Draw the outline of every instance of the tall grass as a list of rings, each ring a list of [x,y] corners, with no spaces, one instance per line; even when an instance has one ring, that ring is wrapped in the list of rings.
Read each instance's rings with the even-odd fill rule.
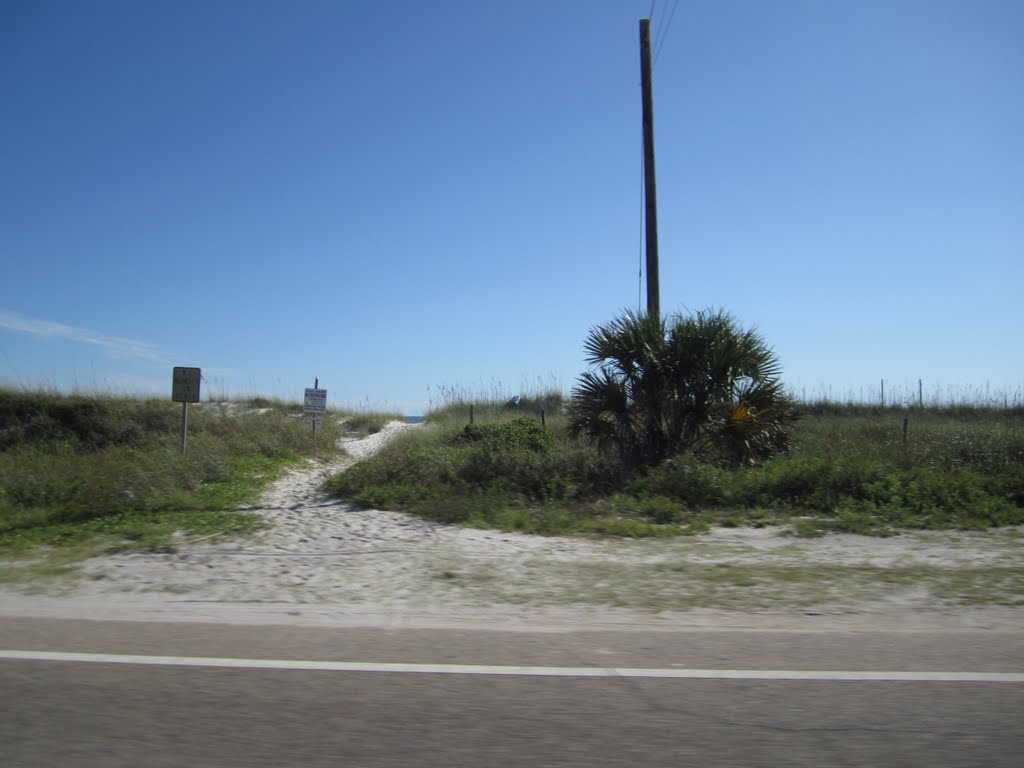
[[[638,495],[661,494],[706,510],[740,512],[740,517],[753,511],[763,516],[804,516],[812,519],[801,523],[798,530],[807,534],[829,530],[887,533],[897,528],[979,528],[1024,524],[1024,410],[989,409],[976,406],[907,410],[821,404],[806,414],[794,432],[793,452],[759,467],[733,473],[680,458],[630,482],[630,491]]]
[[[831,387],[819,387],[808,392],[807,387],[790,387],[789,394],[793,399],[809,407],[821,406],[830,407],[837,405],[853,406],[943,409],[979,408],[984,409],[1010,409],[1024,407],[1024,389],[1020,385],[1004,387],[978,386],[950,386],[919,380],[915,382],[895,382],[881,378],[875,387],[837,392]]]
[[[961,405],[913,409],[820,402],[808,407],[793,430],[793,451],[758,467],[738,469],[706,464],[684,455],[641,474],[629,474],[616,458],[568,438],[561,395],[549,393],[524,399],[516,409],[501,401],[455,399],[427,415],[428,429],[407,437],[329,482],[330,491],[362,505],[404,509],[433,519],[538,532],[599,531],[637,535],[668,534],[700,530],[711,524],[739,525],[790,522],[804,536],[838,530],[885,535],[901,528],[980,528],[1024,524],[1024,410]]]
[[[326,420],[315,442],[292,404],[261,400],[244,403],[201,403],[189,409],[187,453],[181,453],[181,405],[162,400],[106,397],[0,390],[0,549],[30,542],[47,543],[51,538],[70,535],[66,527],[103,519],[131,520],[133,527],[146,518],[196,513],[195,525],[205,525],[202,514],[223,512],[253,499],[261,487],[284,467],[301,456],[333,455],[338,431],[333,420]]]
[[[506,401],[455,401],[427,414],[426,428],[405,434],[377,455],[330,479],[327,490],[363,506],[407,510],[435,520],[535,532],[593,529],[603,527],[594,513],[578,515],[565,504],[599,498],[611,492],[622,480],[622,469],[616,460],[568,439],[561,394],[547,393],[523,398],[517,407],[509,407]]]

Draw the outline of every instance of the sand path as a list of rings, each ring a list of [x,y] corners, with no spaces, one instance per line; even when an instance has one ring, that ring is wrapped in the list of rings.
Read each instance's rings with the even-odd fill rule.
[[[326,477],[371,454],[405,430],[424,427],[393,422],[378,434],[344,443],[351,458],[292,470],[274,484],[251,511],[266,518],[272,527],[244,540],[214,543],[181,539],[171,553],[130,553],[86,561],[75,578],[41,587],[0,592],[0,614],[174,620],[356,624],[472,624],[547,623],[553,626],[582,625],[813,627],[827,620],[832,626],[981,627],[1024,628],[1024,579],[1021,531],[916,533],[887,538],[835,535],[819,539],[798,539],[779,529],[719,529],[702,536],[659,541],[540,537],[454,527],[395,512],[356,509],[319,491]]]

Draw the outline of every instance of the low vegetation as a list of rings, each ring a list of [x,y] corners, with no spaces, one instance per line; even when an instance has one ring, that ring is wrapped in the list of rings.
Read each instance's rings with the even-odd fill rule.
[[[787,523],[800,536],[819,536],[831,531],[886,535],[901,529],[981,529],[1024,524],[1024,409],[972,407],[885,408],[821,403],[799,407],[801,418],[790,427],[788,452],[751,467],[683,453],[652,467],[634,467],[616,450],[604,450],[570,435],[566,404],[558,393],[546,393],[524,398],[516,409],[501,400],[480,403],[452,402],[428,414],[426,428],[403,435],[382,452],[328,481],[329,491],[366,507],[406,510],[435,520],[537,533],[589,532],[633,536],[662,536],[703,531],[712,525],[736,526]]]
[[[260,527],[260,518],[236,511],[239,506],[256,501],[262,488],[286,467],[303,457],[335,455],[338,426],[330,419],[324,421],[315,441],[301,419],[301,405],[261,399],[240,403],[205,402],[189,408],[187,452],[181,453],[181,405],[164,400],[106,397],[0,390],[0,557],[11,557],[40,546],[82,547],[85,554],[124,549],[157,549],[172,546],[174,533],[207,538],[243,533]]]
[[[361,412],[351,414],[343,418],[340,422],[341,429],[349,436],[357,436],[364,437],[381,431],[391,421],[403,421],[404,417],[399,414],[376,412]]]
[[[780,363],[757,331],[743,328],[726,312],[711,310],[666,318],[627,314],[592,330],[584,346],[591,369],[582,374],[568,402],[555,392],[480,404],[453,399],[428,415],[428,429],[404,437],[377,456],[330,480],[327,490],[363,506],[406,510],[434,520],[539,533],[593,532],[635,536],[657,536],[699,532],[713,525],[759,525],[788,522],[799,536],[817,536],[833,530],[885,535],[901,528],[973,529],[1024,524],[1024,408],[915,409],[846,407],[825,403],[800,407],[782,390]]]
[[[706,313],[658,324],[627,316],[593,332],[586,350],[597,369],[583,375],[570,400],[551,390],[514,399],[451,397],[428,414],[424,428],[406,432],[377,455],[330,479],[326,490],[361,507],[405,510],[432,520],[542,534],[581,533],[644,537],[698,533],[712,526],[787,524],[796,536],[820,536],[832,531],[887,535],[902,529],[980,529],[1024,524],[1024,407],[871,407],[830,403],[796,404],[780,390],[777,364],[763,341],[722,313]],[[356,413],[325,420],[313,439],[297,404],[259,398],[241,403],[208,402],[190,408],[187,454],[180,447],[181,406],[164,400],[82,396],[0,390],[0,558],[10,559],[41,546],[60,545],[64,553],[81,547],[81,556],[125,549],[167,549],[181,538],[232,536],[259,528],[261,519],[239,511],[287,466],[306,457],[335,455],[339,436],[372,434],[397,415]]]

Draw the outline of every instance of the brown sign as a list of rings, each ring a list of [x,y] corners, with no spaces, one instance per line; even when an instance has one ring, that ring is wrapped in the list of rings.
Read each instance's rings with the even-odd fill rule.
[[[200,401],[200,391],[201,369],[189,367],[175,367],[173,370],[172,401],[176,402],[193,403]]]

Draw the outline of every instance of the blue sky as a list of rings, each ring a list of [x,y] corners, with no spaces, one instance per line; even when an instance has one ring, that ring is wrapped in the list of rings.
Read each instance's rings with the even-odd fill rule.
[[[318,375],[332,406],[388,408],[416,415],[450,392],[503,396],[555,386],[568,391],[584,367],[582,345],[589,329],[641,304],[642,188],[638,20],[651,14],[650,0],[442,0],[427,2],[3,0],[0,11],[0,384],[169,396],[173,365],[203,367],[205,395],[299,397]],[[723,307],[767,337],[797,394],[874,397],[883,378],[891,391],[933,394],[1020,393],[1024,382],[1024,4],[1015,0],[660,0],[653,11],[655,121],[663,312]]]

